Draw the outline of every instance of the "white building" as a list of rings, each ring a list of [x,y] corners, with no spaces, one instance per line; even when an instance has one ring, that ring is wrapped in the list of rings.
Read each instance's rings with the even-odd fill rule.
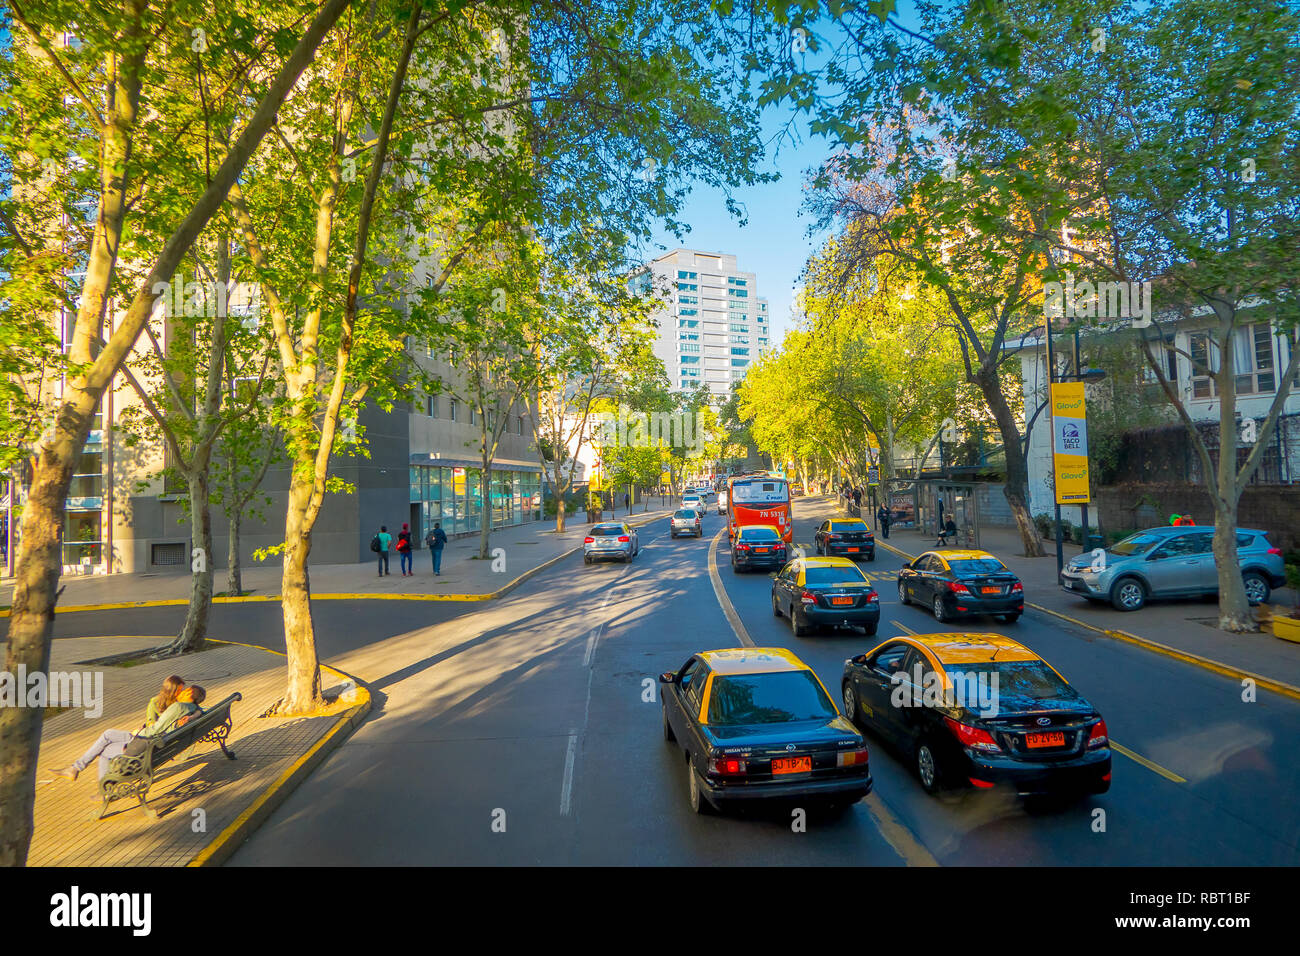
[[[733,382],[740,380],[754,360],[770,346],[770,322],[767,300],[758,296],[756,274],[739,270],[736,255],[679,248],[651,261],[642,277],[672,291],[667,306],[655,316],[659,324],[659,337],[653,351],[663,361],[674,390],[704,384],[720,402],[726,399]]]

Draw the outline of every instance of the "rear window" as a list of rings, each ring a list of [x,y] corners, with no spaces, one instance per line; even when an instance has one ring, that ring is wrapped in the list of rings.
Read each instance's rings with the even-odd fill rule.
[[[832,523],[830,530],[837,532],[858,532],[867,530],[865,523],[860,521],[837,521]]]
[[[621,535],[625,532],[621,527],[615,526],[602,526],[598,525],[591,529],[592,536],[617,536]]]
[[[992,558],[982,558],[980,559],[965,559],[949,560],[949,564],[954,573],[959,575],[976,574],[988,574],[1008,570],[1001,562]]]
[[[967,708],[975,709],[979,706],[970,692],[982,683],[988,693],[994,689],[992,681],[993,675],[997,676],[996,692],[992,697],[1001,713],[1014,713],[1043,709],[1044,705],[1072,706],[1083,700],[1079,694],[1042,661],[1021,661],[1017,662],[986,662],[964,665],[955,665],[945,668],[955,685],[960,681],[967,689],[965,699]]]
[[[1114,545],[1109,549],[1113,554],[1124,555],[1139,555],[1147,552],[1162,539],[1158,536],[1143,532],[1129,536]]]
[[[698,516],[696,511],[688,509],[683,509],[675,512],[674,517],[677,518],[695,520]]]
[[[862,571],[855,566],[848,566],[844,567],[834,566],[832,567],[811,567],[805,569],[805,582],[807,586],[828,586],[847,583],[861,583],[867,580]]]
[[[1239,548],[1250,547],[1255,541],[1255,535],[1250,533],[1239,532],[1236,537],[1237,544]]]
[[[743,540],[750,541],[750,540],[773,541],[779,540],[780,537],[775,530],[768,528],[746,528],[741,530],[739,537]]]
[[[837,710],[810,671],[791,671],[785,672],[714,677],[709,701],[708,722],[713,725],[730,726],[777,723],[802,720],[829,720],[837,715]]]

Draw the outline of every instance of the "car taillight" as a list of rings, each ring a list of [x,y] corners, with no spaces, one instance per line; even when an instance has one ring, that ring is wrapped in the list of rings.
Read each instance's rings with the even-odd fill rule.
[[[961,745],[966,748],[986,752],[1001,752],[1001,748],[989,733],[982,729],[961,723],[945,715],[944,722],[957,738]]]
[[[584,544],[588,543],[592,543],[594,542],[594,538],[590,536],[588,536],[584,538]]]
[[[810,590],[804,590],[801,595],[800,599],[803,604],[814,605],[818,602],[816,596]]]
[[[873,589],[867,592],[865,599],[868,602],[875,602],[879,600],[878,592]]]
[[[1276,547],[1271,547],[1267,550],[1267,554],[1281,556],[1283,553],[1281,549]]]
[[[620,542],[630,542],[630,536],[623,535],[619,536],[617,540]]]
[[[1108,745],[1108,730],[1104,719],[1098,722],[1092,729],[1091,733],[1087,742],[1087,749],[1094,749]]]
[[[828,541],[840,541],[840,535],[836,534],[830,534],[826,536]]]
[[[958,581],[948,581],[948,588],[952,593],[959,594],[970,594],[969,588],[964,584]]]
[[[740,775],[747,772],[747,763],[744,759],[729,757],[712,757],[709,761],[708,768],[710,773],[714,775]]]
[[[863,747],[858,749],[850,751],[843,751],[837,754],[837,766],[841,767],[859,765],[863,765],[868,763],[868,752],[867,748]]]
[[[747,543],[737,542],[734,547],[738,551],[748,551],[750,547]]]
[[[1017,582],[1012,585],[1011,592],[1014,593],[1023,593],[1023,585],[1021,582]]]

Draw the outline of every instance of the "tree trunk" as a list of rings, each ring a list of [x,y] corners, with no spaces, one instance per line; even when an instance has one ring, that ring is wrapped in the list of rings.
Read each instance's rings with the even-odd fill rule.
[[[556,532],[561,534],[565,532],[566,518],[566,509],[565,494],[562,492],[557,494],[556,509]]]
[[[480,471],[481,513],[480,547],[479,558],[486,561],[489,556],[491,521],[490,474],[490,465],[485,454],[482,459],[482,467]]]
[[[298,715],[312,713],[324,703],[321,693],[320,670],[314,638],[308,566],[312,529],[308,524],[307,512],[312,493],[312,478],[302,474],[306,464],[299,462],[291,480],[286,519],[281,595],[288,664],[288,682],[285,696],[276,710],[279,715]]]
[[[1028,472],[1021,450],[1021,443],[1017,422],[1002,391],[1000,379],[995,368],[982,370],[975,379],[998,426],[1003,442],[1006,464],[1006,478],[1004,493],[1013,515],[1024,546],[1026,556],[1033,557],[1045,556],[1042,543],[1029,511],[1028,500]]]
[[[188,479],[191,521],[191,538],[193,546],[200,554],[191,558],[200,562],[200,570],[192,570],[192,580],[190,602],[181,634],[166,650],[162,656],[170,656],[202,650],[206,639],[206,632],[212,600],[214,575],[212,547],[211,518],[207,468],[204,462],[202,468],[197,466]]]
[[[24,510],[4,669],[15,676],[21,666],[28,674],[47,673],[55,607],[62,568],[61,552],[65,502],[78,456],[89,429],[90,417],[68,405],[61,409],[51,442],[39,444],[30,493]],[[44,711],[40,707],[0,707],[0,866],[25,866],[32,833],[36,771]]]
[[[242,516],[239,510],[235,508],[229,516],[228,569],[228,578],[227,595],[232,596],[239,596],[243,594],[240,555],[240,536]]]
[[[1234,375],[1234,343],[1232,332],[1232,317],[1228,315],[1224,323],[1225,331],[1220,336],[1220,365],[1216,380],[1219,395],[1220,415],[1220,434],[1219,451],[1211,498],[1213,504],[1215,529],[1212,546],[1219,580],[1219,628],[1230,633],[1247,633],[1259,630],[1245,593],[1236,542],[1237,513],[1239,498],[1237,483],[1237,460],[1238,426],[1236,419],[1236,381]]]

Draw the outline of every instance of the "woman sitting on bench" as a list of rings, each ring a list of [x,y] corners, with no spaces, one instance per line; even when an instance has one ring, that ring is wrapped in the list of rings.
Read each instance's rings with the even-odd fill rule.
[[[127,753],[136,754],[145,753],[145,739],[160,736],[183,723],[190,716],[201,712],[200,705],[206,697],[205,689],[197,685],[191,685],[180,690],[174,702],[170,704],[152,725],[146,727],[137,734],[122,730],[110,729],[101,734],[89,750],[68,767],[53,770],[54,774],[74,780],[94,759],[99,758],[99,777],[101,781],[107,773],[112,758]]]
[[[953,519],[949,516],[944,525],[938,533],[938,537],[936,542],[936,546],[943,546],[949,544],[949,538],[956,540],[958,533],[958,529]]]

